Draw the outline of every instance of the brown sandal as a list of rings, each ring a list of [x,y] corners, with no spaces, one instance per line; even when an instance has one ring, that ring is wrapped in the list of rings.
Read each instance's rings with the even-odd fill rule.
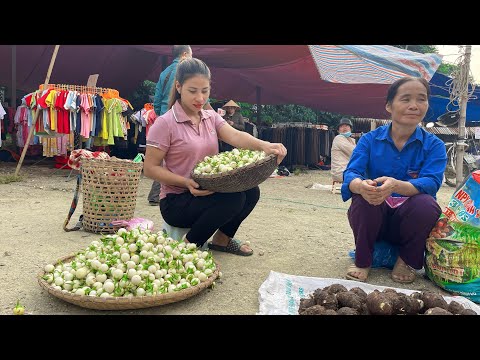
[[[359,268],[353,264],[351,265],[350,265],[347,271],[346,278],[347,279],[363,282],[367,280],[370,269],[370,267],[364,268]],[[355,273],[356,272],[360,273],[360,277],[356,277],[352,275],[351,274],[351,273]]]
[[[399,256],[392,271],[391,276],[392,280],[393,280],[400,283],[411,283],[415,280],[416,276],[416,271],[402,260]],[[406,277],[406,279],[401,279],[398,277]]]

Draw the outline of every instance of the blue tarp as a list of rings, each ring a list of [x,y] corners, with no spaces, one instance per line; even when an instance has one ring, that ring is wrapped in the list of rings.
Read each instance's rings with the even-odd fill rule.
[[[454,106],[453,104],[449,104],[450,100],[449,88],[452,78],[436,72],[430,81],[432,95],[429,102],[430,106],[424,121],[437,121],[437,118],[449,111],[455,111],[459,109],[458,106]],[[475,88],[474,92],[467,104],[467,110],[466,119],[467,125],[476,125],[480,126],[480,88]]]

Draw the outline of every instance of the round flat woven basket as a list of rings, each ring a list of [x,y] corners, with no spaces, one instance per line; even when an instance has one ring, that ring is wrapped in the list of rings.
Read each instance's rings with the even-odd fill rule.
[[[91,158],[87,158],[82,161],[81,169],[82,175],[83,209],[83,218],[82,222],[83,228],[87,231],[97,233],[115,233],[121,226],[119,225],[115,226],[110,223],[115,220],[129,220],[133,218],[136,205],[136,200],[139,181],[143,165],[143,161],[138,163],[127,160],[113,158],[107,159]]]
[[[229,193],[246,191],[258,185],[267,179],[277,167],[277,155],[271,154],[256,162],[224,173],[209,175],[197,175],[192,172],[192,179],[200,185],[202,189],[223,193]]]
[[[207,281],[199,283],[198,285],[182,290],[152,296],[130,297],[113,297],[103,298],[94,296],[78,295],[61,291],[61,290],[54,289],[54,287],[41,278],[46,274],[43,270],[38,273],[37,278],[40,286],[52,295],[65,301],[84,308],[100,310],[124,310],[145,308],[158,306],[181,301],[194,296],[210,286],[218,276],[219,272],[219,267],[216,263],[216,270],[208,277]],[[76,256],[72,254],[59,259],[53,264],[56,265],[61,262],[67,263]]]

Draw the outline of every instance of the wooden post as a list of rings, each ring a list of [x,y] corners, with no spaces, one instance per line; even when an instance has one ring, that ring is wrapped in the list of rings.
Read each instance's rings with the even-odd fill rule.
[[[32,125],[29,132],[28,136],[23,149],[20,159],[15,172],[15,176],[17,176],[19,172],[21,167],[31,139],[32,137],[35,126],[38,116],[36,116],[32,121]],[[44,90],[47,87],[53,67],[58,51],[60,45],[55,45],[55,47],[50,63],[44,84]]]
[[[467,45],[465,49],[465,59],[463,64],[464,68],[465,79],[461,79],[467,83],[465,84],[460,84],[461,88],[465,89],[463,94],[460,95],[460,102],[459,106],[460,116],[458,126],[459,132],[457,141],[456,164],[456,185],[459,185],[463,180],[463,161],[465,150],[465,133],[466,115],[468,96],[468,89],[470,66],[471,49],[472,47],[471,45]]]

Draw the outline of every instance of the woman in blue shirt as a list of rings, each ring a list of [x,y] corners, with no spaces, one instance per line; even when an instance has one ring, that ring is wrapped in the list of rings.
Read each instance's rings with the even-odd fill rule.
[[[428,235],[441,214],[441,210],[436,200],[436,194],[442,183],[447,158],[444,143],[437,137],[418,126],[427,112],[430,89],[428,82],[422,78],[405,77],[392,84],[387,92],[386,109],[391,115],[392,123],[378,128],[361,137],[344,172],[344,180],[341,191],[343,200],[353,199],[347,214],[354,235],[356,247],[355,264],[350,266],[346,278],[366,282],[371,265],[375,241],[384,240],[399,246],[399,256],[392,271],[392,280],[403,283],[412,283],[415,279],[415,269],[422,269],[425,244]]]

